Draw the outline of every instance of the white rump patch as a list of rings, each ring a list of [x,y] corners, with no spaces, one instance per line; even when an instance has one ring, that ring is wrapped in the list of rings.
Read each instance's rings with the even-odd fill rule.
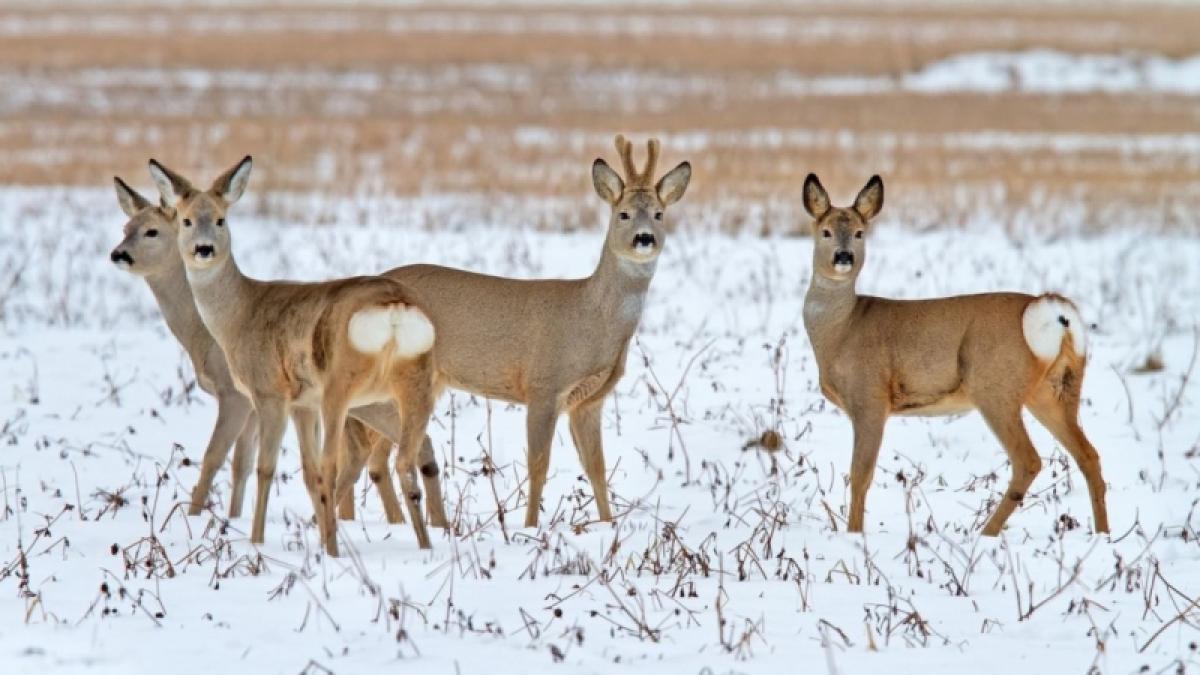
[[[406,358],[423,354],[432,348],[435,335],[434,327],[421,309],[407,305],[397,304],[360,310],[351,317],[348,328],[350,342],[359,352],[369,354],[380,353],[389,342],[394,340],[396,357]]]
[[[1086,354],[1086,336],[1082,317],[1072,303],[1057,297],[1049,296],[1042,296],[1030,303],[1025,310],[1023,316],[1023,330],[1024,336],[1031,350],[1036,357],[1044,361],[1052,361],[1060,354],[1064,336],[1070,331],[1075,351],[1081,355]]]

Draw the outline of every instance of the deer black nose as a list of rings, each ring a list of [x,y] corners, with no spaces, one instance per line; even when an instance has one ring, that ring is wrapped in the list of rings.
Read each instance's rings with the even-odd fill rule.
[[[837,251],[834,256],[833,261],[833,265],[853,265],[854,261],[854,254],[850,251]]]
[[[130,255],[125,250],[115,250],[111,252],[110,257],[111,262],[116,263],[124,262],[127,264],[132,265],[134,261]]]
[[[647,232],[640,232],[635,235],[633,241],[634,247],[650,247],[656,245],[656,239],[653,233]]]
[[[214,247],[211,245],[200,244],[195,246],[194,253],[198,258],[211,258],[214,254]]]

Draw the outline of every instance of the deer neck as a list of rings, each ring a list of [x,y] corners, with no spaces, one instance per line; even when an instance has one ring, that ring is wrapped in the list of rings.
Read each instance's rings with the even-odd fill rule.
[[[584,283],[586,301],[614,328],[627,339],[634,333],[641,317],[645,297],[656,268],[657,259],[647,262],[633,261],[615,254],[606,243],[596,270]]]
[[[185,349],[194,362],[201,362],[212,342],[212,338],[198,312],[182,261],[176,258],[167,268],[145,277],[169,330]]]
[[[253,303],[249,302],[252,281],[242,274],[231,253],[220,264],[208,269],[187,269],[186,275],[192,291],[199,316],[218,344],[224,347],[236,339],[242,313]]]
[[[838,343],[841,337],[849,327],[858,298],[855,285],[856,278],[839,281],[829,279],[814,272],[805,299],[803,310],[804,324],[815,352],[819,355],[827,345]]]

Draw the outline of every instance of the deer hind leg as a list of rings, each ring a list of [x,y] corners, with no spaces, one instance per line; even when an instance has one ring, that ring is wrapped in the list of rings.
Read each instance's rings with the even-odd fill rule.
[[[258,441],[259,421],[256,413],[251,412],[248,416],[241,432],[237,439],[233,455],[232,470],[232,489],[229,506],[229,515],[230,519],[241,517],[244,503],[245,491],[256,454],[256,449]]]
[[[396,468],[407,505],[412,526],[420,548],[429,549],[431,545],[421,505],[422,495],[415,481],[415,469],[418,464],[422,444],[426,436],[427,425],[434,408],[433,391],[428,377],[429,357],[423,357],[407,367],[407,372],[394,380],[393,395],[401,415],[401,440]]]
[[[405,518],[388,467],[392,444],[397,444],[402,440],[399,415],[394,405],[384,403],[360,407],[353,410],[352,415],[369,426],[382,435],[386,441],[382,441],[373,446],[367,461],[368,478],[375,487],[383,506],[386,520],[390,524],[405,523]]]
[[[612,517],[609,500],[605,462],[602,441],[602,419],[603,399],[583,404],[569,412],[569,422],[571,434],[585,472],[594,492],[598,516],[601,521],[611,521]]]
[[[1098,453],[1086,437],[1078,422],[1079,378],[1075,376],[1074,381],[1058,393],[1048,382],[1041,383],[1026,406],[1033,415],[1064,447],[1074,459],[1085,478],[1090,497],[1096,531],[1104,533],[1110,532],[1105,501],[1106,488],[1102,475]]]
[[[241,432],[251,411],[250,403],[239,394],[234,393],[218,397],[218,411],[215,425],[204,453],[199,479],[192,493],[188,512],[190,516],[200,514],[206,505],[216,473],[224,463],[235,440]]]
[[[554,406],[552,397],[544,400],[533,400],[529,405],[527,415],[527,465],[529,484],[529,490],[525,526],[534,527],[538,526],[541,499],[544,486],[548,473],[551,448],[558,412]]]
[[[856,409],[850,414],[854,433],[854,442],[850,476],[851,503],[847,531],[860,534],[864,527],[866,497],[873,479],[887,416],[886,408]]]
[[[1001,442],[1009,458],[1012,468],[1012,474],[1008,488],[996,509],[982,530],[984,536],[998,536],[1007,520],[1024,498],[1028,489],[1040,471],[1042,462],[1029,437],[1021,417],[1021,408],[1019,404],[1012,404],[1007,401],[1002,402],[980,401],[978,407],[988,426]]]
[[[273,483],[281,444],[287,421],[287,404],[283,399],[275,398],[255,399],[254,406],[259,418],[259,447],[257,471],[257,493],[251,533],[251,543],[264,543],[266,510]]]
[[[326,552],[331,556],[338,556],[336,508],[338,492],[337,488],[342,482],[351,487],[356,476],[347,476],[348,471],[339,473],[339,465],[345,466],[347,462],[344,456],[347,411],[350,392],[335,386],[327,389],[322,400],[321,413],[324,438],[320,460],[320,471],[316,478],[317,494],[316,505],[320,536]]]
[[[426,433],[425,440],[421,441],[421,453],[419,458],[421,477],[421,482],[425,487],[425,513],[429,518],[429,524],[435,527],[439,527],[445,530],[450,528],[450,521],[446,516],[446,501],[442,494],[442,481],[441,470],[438,466],[437,455],[433,450],[433,442]]]

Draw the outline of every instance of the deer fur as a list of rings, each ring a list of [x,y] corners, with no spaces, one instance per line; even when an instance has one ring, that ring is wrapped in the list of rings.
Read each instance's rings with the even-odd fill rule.
[[[833,207],[817,176],[809,174],[803,188],[804,207],[812,217],[814,250],[812,278],[804,303],[804,323],[818,362],[821,392],[849,416],[855,433],[850,478],[849,531],[862,532],[866,497],[872,479],[886,421],[890,415],[946,415],[978,410],[1003,446],[1012,464],[1012,477],[999,505],[983,528],[983,535],[997,536],[1043,466],[1020,417],[1023,406],[1051,432],[1076,461],[1088,485],[1096,532],[1109,532],[1099,456],[1078,424],[1078,411],[1086,358],[1084,324],[1075,306],[1062,296],[995,293],[906,301],[859,295],[854,287],[865,260],[865,233],[883,205],[883,182],[874,175],[849,208]]]
[[[683,196],[691,176],[690,163],[682,162],[655,183],[654,175],[660,147],[657,140],[649,140],[647,164],[639,172],[632,159],[632,144],[617,135],[616,144],[624,169],[624,179],[599,158],[592,165],[592,180],[597,193],[611,206],[610,224],[597,267],[590,277],[567,280],[514,280],[432,265],[407,265],[384,274],[410,288],[415,303],[427,310],[438,336],[434,349],[437,389],[448,386],[492,398],[527,405],[527,449],[529,488],[525,526],[536,526],[548,467],[553,434],[559,414],[567,413],[572,437],[594,492],[599,520],[612,520],[602,444],[601,416],[603,401],[623,374],[628,344],[640,320],[643,302],[666,237],[664,210]]]
[[[166,205],[175,210],[178,249],[200,318],[225,355],[235,387],[252,402],[259,424],[258,487],[251,541],[263,542],[266,510],[287,415],[294,410],[319,412],[324,436],[319,458],[311,447],[301,457],[304,481],[314,505],[323,545],[330,555],[338,555],[333,504],[352,486],[354,475],[338,469],[344,463],[345,424],[352,408],[364,408],[355,415],[385,435],[399,440],[398,470],[419,547],[431,547],[419,505],[420,495],[412,479],[433,405],[433,330],[402,284],[382,277],[357,277],[314,283],[254,280],[242,274],[232,254],[226,211],[243,194],[253,162],[249,155],[215,180],[207,191],[196,190],[189,181],[151,159],[150,171]],[[377,405],[392,403],[400,420],[386,418]]]
[[[229,518],[240,518],[244,500],[245,486],[249,475],[257,441],[257,419],[249,400],[238,391],[233,382],[224,355],[199,316],[178,250],[173,210],[151,202],[130,187],[120,177],[113,177],[119,205],[129,218],[123,229],[124,239],[110,252],[110,260],[119,268],[134,274],[146,281],[172,334],[184,349],[192,363],[199,388],[218,399],[217,418],[202,460],[200,477],[191,495],[188,515],[198,515],[206,506],[215,474],[224,463],[235,440]],[[377,444],[391,445],[388,440],[353,418],[347,425],[348,451],[352,454],[372,454]],[[314,444],[317,430],[311,427],[317,420],[304,411],[296,410],[293,417],[300,443]],[[339,503],[339,515],[344,519],[354,519],[353,494],[348,492]]]

